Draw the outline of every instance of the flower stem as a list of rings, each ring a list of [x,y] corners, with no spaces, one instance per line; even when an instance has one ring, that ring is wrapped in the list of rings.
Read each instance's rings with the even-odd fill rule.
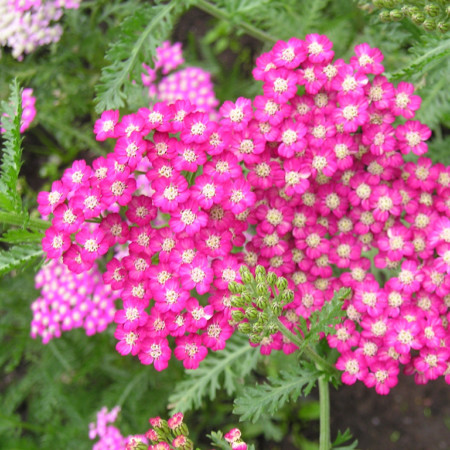
[[[224,21],[231,22],[242,29],[249,35],[261,41],[266,42],[270,44],[274,44],[277,40],[277,39],[265,32],[247,22],[241,21],[234,23],[231,16],[227,13],[213,4],[205,0],[198,0],[194,3],[196,7],[219,19]]]
[[[329,388],[329,384],[327,379],[325,375],[321,375],[318,380],[319,394],[320,416],[320,433],[319,450],[330,450],[331,446],[330,437],[330,407]]]
[[[0,223],[2,223],[15,226],[22,227],[36,231],[44,231],[50,227],[50,223],[44,220],[38,219],[32,219],[17,213],[13,213],[0,211]]]

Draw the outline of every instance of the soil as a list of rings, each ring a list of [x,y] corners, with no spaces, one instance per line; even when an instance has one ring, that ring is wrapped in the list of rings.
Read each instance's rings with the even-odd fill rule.
[[[388,450],[392,449],[419,450],[441,450],[450,448],[450,404],[449,387],[442,378],[424,385],[415,385],[413,377],[402,376],[397,386],[392,390],[388,396],[380,396],[372,389],[367,389],[361,382],[351,386],[341,386],[338,391],[331,392],[331,417],[332,436],[336,435],[338,430],[345,431],[348,427],[359,443],[357,448],[365,450]]]

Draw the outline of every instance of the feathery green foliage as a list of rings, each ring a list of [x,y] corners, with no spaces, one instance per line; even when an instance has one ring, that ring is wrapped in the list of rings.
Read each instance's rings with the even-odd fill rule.
[[[169,399],[170,407],[172,412],[184,412],[194,408],[200,408],[203,398],[208,397],[212,400],[215,398],[217,390],[223,387],[226,391],[228,395],[232,395],[236,390],[242,379],[252,371],[256,366],[259,356],[259,351],[249,345],[248,340],[241,335],[235,335],[228,341],[225,349],[219,352],[209,354],[196,371],[187,371],[185,380],[177,384],[174,392]]]
[[[426,72],[447,61],[450,56],[450,38],[441,39],[435,36],[430,35],[428,36],[423,36],[421,40],[411,47],[410,52],[414,55],[412,60],[409,60],[406,66],[390,75],[390,79],[395,81],[409,79],[407,80],[419,79]]]
[[[342,322],[343,317],[345,317],[345,312],[342,308],[343,300],[350,295],[351,290],[347,288],[343,288],[336,292],[331,301],[325,303],[320,309],[313,312],[307,321],[302,317],[299,318],[300,322],[300,327],[301,333],[304,337],[300,351],[301,351],[308,345],[313,345],[319,341],[322,335],[334,334],[335,330],[334,326]]]
[[[10,92],[9,102],[2,101],[2,113],[6,114],[1,119],[2,126],[5,130],[4,137],[4,143],[2,151],[2,158],[0,168],[0,208],[12,212],[21,212],[22,208],[22,204],[21,197],[17,190],[17,185],[21,164],[22,146],[21,148],[22,139],[20,131],[22,111],[21,98],[21,90],[18,83],[15,79],[10,86]]]
[[[21,268],[26,266],[34,262],[37,258],[42,256],[43,252],[40,245],[35,245],[25,244],[23,245],[18,245],[10,247],[7,251],[0,250],[0,275],[3,275],[8,272],[12,270]]]
[[[127,86],[131,80],[140,79],[140,65],[144,62],[151,62],[157,46],[168,37],[173,28],[176,19],[183,9],[183,1],[173,0],[168,3],[156,5],[148,4],[139,6],[124,21],[118,33],[118,38],[109,48],[105,58],[111,63],[103,68],[100,82],[97,86],[96,111],[100,112],[106,109],[111,109],[123,107],[127,96]]]
[[[268,414],[272,415],[287,402],[291,399],[294,403],[300,395],[308,395],[311,390],[314,386],[318,377],[318,372],[314,371],[309,364],[308,366],[298,367],[289,372],[285,371],[280,372],[279,377],[269,377],[270,384],[265,383],[252,387],[247,387],[242,395],[237,397],[235,401],[234,413],[240,416],[241,421],[251,420],[254,424],[262,415]]]
[[[332,444],[332,449],[337,450],[352,450],[356,449],[358,444],[358,440],[356,440],[346,445],[342,445],[344,444],[351,440],[353,436],[352,435],[349,429],[346,429],[342,434],[340,430],[339,430],[336,438]]]

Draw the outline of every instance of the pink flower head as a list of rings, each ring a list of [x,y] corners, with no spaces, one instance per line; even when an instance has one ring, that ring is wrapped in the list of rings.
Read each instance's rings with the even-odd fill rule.
[[[209,119],[208,114],[200,112],[195,112],[188,115],[185,120],[185,128],[181,132],[180,136],[182,141],[186,143],[194,143],[201,144],[206,142],[211,134],[214,128],[213,123]]]
[[[251,119],[253,114],[251,100],[241,97],[239,97],[234,103],[230,101],[225,101],[219,110],[222,117],[221,124],[225,127],[232,130],[240,132],[244,130]]]
[[[183,264],[179,269],[179,273],[181,277],[181,283],[184,288],[190,290],[195,288],[200,295],[205,294],[208,290],[213,280],[213,271],[210,267],[206,258],[202,256],[197,255],[191,264]]]
[[[172,351],[166,338],[162,337],[154,337],[150,338],[146,338],[142,343],[138,356],[142,364],[148,365],[152,363],[157,371],[161,371],[166,369],[168,367],[168,363],[171,357]]]
[[[392,110],[393,114],[397,116],[401,115],[407,119],[413,118],[416,110],[420,109],[421,99],[418,95],[413,95],[414,89],[414,85],[410,83],[404,82],[400,82],[395,90],[395,95],[392,106]]]
[[[333,59],[334,55],[334,51],[332,51],[333,43],[324,35],[314,34],[310,34],[305,36],[305,45],[308,52],[308,60],[313,63],[327,64]]]
[[[265,74],[265,82],[263,86],[264,95],[272,99],[278,103],[284,103],[296,95],[297,87],[297,75],[289,70],[283,69],[278,69],[276,70],[271,70]]]
[[[277,68],[284,67],[287,69],[294,69],[298,67],[302,62],[306,60],[307,56],[307,52],[305,47],[304,42],[297,38],[293,37],[287,42],[279,40],[274,46],[272,50],[272,59],[274,64]]]
[[[355,46],[355,56],[350,58],[350,63],[356,70],[366,74],[371,73],[376,75],[381,74],[384,70],[384,66],[380,63],[383,61],[384,57],[380,50],[376,48],[371,48],[367,43],[363,43]]]
[[[96,136],[96,140],[103,141],[109,138],[115,137],[115,127],[119,120],[119,110],[108,110],[103,112],[100,118],[95,123],[94,128],[94,132]]]
[[[174,354],[176,358],[183,362],[184,367],[187,369],[194,369],[198,368],[199,364],[206,356],[208,352],[207,348],[202,344],[202,338],[200,335],[192,334],[191,335],[179,337],[176,341],[176,347],[174,351]]]
[[[396,129],[395,134],[399,142],[399,146],[400,150],[403,154],[407,154],[411,152],[419,156],[427,152],[428,146],[424,141],[428,140],[431,135],[431,130],[425,125],[417,121],[408,121],[403,125],[399,125]]]

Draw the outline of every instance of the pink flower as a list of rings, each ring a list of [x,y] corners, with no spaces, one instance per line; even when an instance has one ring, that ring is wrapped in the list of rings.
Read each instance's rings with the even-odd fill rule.
[[[135,331],[125,331],[122,326],[118,326],[115,331],[114,337],[120,341],[116,345],[116,350],[122,355],[126,355],[130,353],[134,356],[138,354],[141,348],[141,344],[139,338],[139,334]]]
[[[189,236],[196,234],[202,228],[206,226],[208,218],[205,212],[199,210],[196,202],[192,200],[188,200],[188,201],[178,206],[178,209],[172,212],[170,221],[169,222],[170,228],[177,233],[185,232]]]
[[[46,230],[45,235],[42,241],[42,247],[48,258],[52,258],[56,259],[60,257],[71,246],[71,242],[70,235],[66,232],[59,230],[55,227],[51,227]]]
[[[208,352],[207,348],[202,345],[202,337],[198,335],[192,334],[190,335],[181,337],[176,339],[176,347],[174,351],[174,354],[176,358],[183,362],[184,367],[187,369],[194,369],[198,368],[199,364],[206,356]]]
[[[381,73],[384,71],[384,67],[381,63],[384,57],[380,50],[376,48],[371,48],[367,43],[363,43],[355,46],[355,57],[351,57],[350,60],[351,65],[358,71],[360,71],[363,73],[371,73],[376,75]]]
[[[119,110],[107,110],[102,113],[101,118],[96,121],[94,127],[94,132],[96,135],[96,140],[103,141],[109,138],[115,137],[115,127],[119,120]]]
[[[407,119],[413,118],[416,110],[420,108],[421,101],[420,97],[416,95],[412,95],[414,91],[414,87],[413,84],[405,82],[400,82],[395,90],[395,95],[394,100],[392,106],[392,110],[393,114],[397,116],[401,115]]]
[[[390,389],[396,386],[398,382],[398,378],[397,378],[399,371],[398,363],[392,360],[385,363],[379,362],[375,363],[370,366],[370,370],[369,374],[365,377],[364,382],[367,387],[375,387],[376,392],[380,395],[386,395],[389,393]]]
[[[230,338],[233,333],[233,328],[229,325],[227,317],[223,313],[218,313],[213,316],[208,322],[206,328],[206,332],[202,336],[204,345],[209,348],[213,351],[223,350],[226,345],[226,340]]]
[[[199,255],[195,257],[193,262],[189,264],[183,264],[179,269],[179,273],[181,277],[181,283],[183,288],[191,290],[191,289],[195,288],[200,295],[205,294],[208,290],[213,280],[213,271],[210,267],[205,257]]]
[[[272,50],[272,58],[273,62],[277,68],[284,67],[288,69],[294,69],[298,67],[300,63],[306,60],[307,56],[307,52],[305,47],[304,42],[297,38],[293,37],[288,42],[282,41],[278,41],[274,46]]]
[[[325,35],[313,34],[308,34],[305,38],[306,47],[308,51],[308,60],[314,63],[327,63],[331,61],[334,56],[334,51],[331,51],[333,44]]]
[[[272,99],[278,103],[283,103],[295,96],[297,89],[296,83],[297,81],[297,75],[286,69],[277,69],[268,71],[265,76],[265,80],[263,87],[264,95]]]
[[[220,113],[222,117],[221,124],[225,127],[231,129],[235,131],[240,132],[244,130],[251,119],[253,114],[251,100],[239,96],[235,103],[228,101],[224,102],[220,109]]]
[[[154,337],[152,338],[147,338],[142,342],[140,350],[138,356],[142,364],[148,365],[153,363],[154,366],[157,371],[161,371],[166,369],[168,367],[168,363],[171,357],[172,351],[169,346],[167,339],[163,337]]]
[[[400,150],[403,154],[407,154],[411,152],[419,156],[427,152],[428,146],[423,142],[430,138],[431,134],[431,130],[425,125],[417,121],[407,121],[404,125],[399,125],[396,129],[395,134],[399,142],[399,146]]]

